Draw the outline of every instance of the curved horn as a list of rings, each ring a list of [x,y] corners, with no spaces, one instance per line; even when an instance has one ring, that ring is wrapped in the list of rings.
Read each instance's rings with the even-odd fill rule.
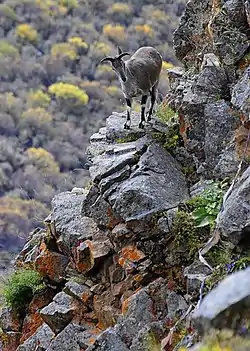
[[[120,59],[124,56],[128,55],[132,55],[131,54],[127,52],[124,52],[120,54],[117,58]]]
[[[111,57],[106,57],[104,58],[99,62],[102,63],[106,61],[111,61],[111,62],[115,59]]]
[[[118,54],[119,56],[122,52],[121,48],[118,46]]]

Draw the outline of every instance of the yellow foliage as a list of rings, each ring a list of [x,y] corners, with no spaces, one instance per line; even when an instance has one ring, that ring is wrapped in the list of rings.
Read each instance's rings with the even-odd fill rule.
[[[89,98],[85,91],[74,85],[61,82],[54,84],[50,86],[48,92],[56,96],[58,98],[66,100],[69,99],[73,99],[75,102],[75,104],[82,104],[84,105],[88,103]]]
[[[28,105],[32,106],[33,107],[46,107],[50,104],[51,100],[50,96],[46,93],[45,94],[42,90],[38,90],[36,91],[31,91],[28,95]]]
[[[103,56],[101,55],[106,55],[111,52],[111,48],[110,45],[107,44],[102,42],[96,42],[93,44],[93,48],[99,55]]]
[[[121,25],[117,25],[107,24],[108,25],[104,25],[103,30],[103,34],[112,39],[117,39],[121,40],[121,41],[125,39],[126,35],[125,31],[125,27]]]
[[[83,41],[80,37],[72,37],[68,39],[69,44],[70,44],[75,47],[78,48],[82,48],[86,49],[88,48],[88,44]]]
[[[114,97],[118,95],[120,91],[120,89],[116,86],[112,86],[112,85],[106,88],[106,92],[111,96],[115,96]]]
[[[111,8],[111,12],[114,13],[119,13],[130,14],[131,12],[131,8],[128,4],[119,2],[115,3],[114,3]]]
[[[175,66],[171,63],[166,61],[163,61],[162,66],[162,68],[166,70],[167,69],[173,68]]]
[[[36,165],[38,169],[46,174],[51,173],[58,173],[59,171],[59,167],[54,158],[54,156],[44,149],[42,148],[37,148],[31,147],[26,150],[26,153],[32,163]]]
[[[77,58],[77,54],[76,49],[75,47],[68,43],[56,43],[58,44],[54,44],[51,49],[51,56],[54,58],[59,58],[72,60],[72,61],[76,59]]]
[[[100,83],[97,81],[92,81],[84,80],[86,81],[82,81],[80,84],[80,87],[85,88],[98,88],[100,87]]]
[[[35,42],[37,42],[38,38],[38,34],[35,28],[28,24],[20,24],[22,25],[18,25],[16,29],[16,35],[20,38],[24,40],[27,40],[34,43]]]
[[[52,115],[43,108],[41,107],[37,107],[35,108],[31,108],[26,111],[22,113],[21,118],[22,118],[29,121],[36,121],[38,125],[49,123],[52,121]]]
[[[4,40],[0,40],[0,56],[5,56],[13,58],[17,58],[19,57],[19,53],[17,48],[14,46],[10,44],[6,41]]]
[[[148,36],[152,36],[153,32],[152,26],[151,26],[147,24],[142,24],[144,25],[136,25],[135,28],[136,31],[144,34]]]

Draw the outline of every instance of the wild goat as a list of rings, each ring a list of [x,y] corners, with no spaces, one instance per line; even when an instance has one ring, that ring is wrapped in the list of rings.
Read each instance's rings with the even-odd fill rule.
[[[159,82],[159,78],[162,66],[162,58],[159,52],[152,47],[141,47],[133,54],[129,60],[125,61],[121,58],[131,53],[123,52],[118,46],[118,55],[114,57],[106,57],[102,59],[100,63],[108,61],[111,63],[112,67],[119,79],[124,96],[126,100],[127,108],[127,119],[124,125],[124,129],[129,129],[131,122],[132,98],[139,96],[142,96],[141,101],[141,119],[139,124],[139,128],[144,128],[145,116],[145,111],[148,95],[151,94],[151,105],[147,114],[147,120],[150,122],[156,98],[157,90]]]

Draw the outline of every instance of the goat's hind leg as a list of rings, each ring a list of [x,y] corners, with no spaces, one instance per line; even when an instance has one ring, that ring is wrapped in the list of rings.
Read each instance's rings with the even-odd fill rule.
[[[130,129],[131,121],[131,116],[132,104],[132,100],[127,98],[126,97],[127,111],[127,119],[124,125],[124,129]]]
[[[145,116],[145,111],[147,100],[148,95],[147,97],[147,95],[143,95],[141,101],[141,120],[139,124],[139,128],[143,129],[144,128]]]
[[[147,121],[150,121],[153,113],[155,103],[156,99],[158,85],[158,81],[152,88],[150,92],[151,96],[151,105],[149,110],[147,114]]]

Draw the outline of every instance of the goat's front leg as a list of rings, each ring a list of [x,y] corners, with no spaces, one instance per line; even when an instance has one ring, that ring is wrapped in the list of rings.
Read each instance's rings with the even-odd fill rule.
[[[147,95],[143,95],[141,101],[141,120],[139,124],[139,128],[143,129],[144,128],[145,116],[145,111],[147,100]]]
[[[124,129],[130,129],[131,121],[131,116],[132,104],[132,100],[128,98],[126,98],[127,110],[127,119],[124,125]]]
[[[151,117],[153,113],[154,106],[156,99],[157,88],[158,84],[155,84],[152,88],[150,92],[151,96],[151,105],[149,110],[147,114],[147,121],[150,121],[151,119]]]

